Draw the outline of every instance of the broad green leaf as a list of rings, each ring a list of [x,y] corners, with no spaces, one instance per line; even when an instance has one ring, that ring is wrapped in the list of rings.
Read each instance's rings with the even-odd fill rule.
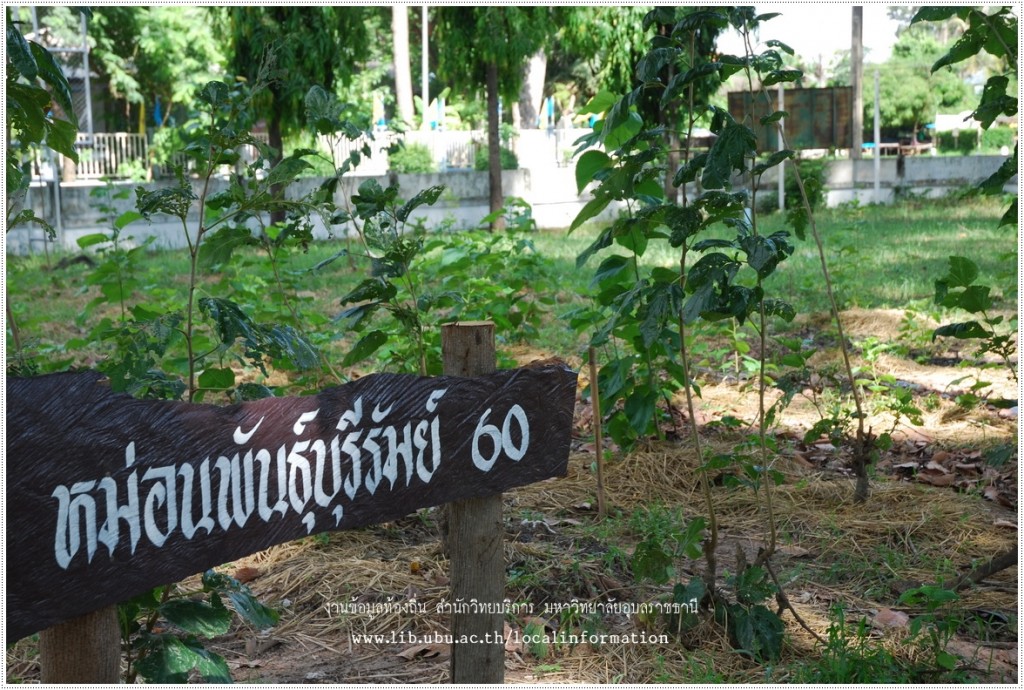
[[[933,73],[943,67],[951,65],[977,55],[985,44],[987,36],[982,30],[972,27],[965,32],[942,58],[935,62],[931,69]]]
[[[590,285],[593,287],[619,275],[624,271],[635,271],[635,258],[619,255],[612,255],[603,260],[592,278]]]
[[[705,152],[697,155],[676,171],[673,179],[673,183],[677,188],[696,180],[699,171],[706,165],[709,154]]]
[[[970,322],[957,323],[945,325],[938,328],[933,332],[933,342],[937,337],[944,336],[950,336],[959,339],[973,339],[978,338],[983,339],[988,337],[992,334],[976,321],[968,321]]]
[[[778,659],[781,654],[784,631],[784,626],[780,617],[762,605],[758,604],[747,609],[737,605],[729,605],[729,626],[732,631],[737,648],[748,653],[758,662],[763,662]]]
[[[1007,210],[1002,217],[999,223],[999,227],[1006,225],[1015,225],[1019,223],[1018,212],[1018,201],[1015,196]]]
[[[183,640],[169,634],[151,636],[146,645],[147,653],[137,661],[136,668],[141,676],[151,683],[168,684],[183,684],[188,682],[189,673],[195,668],[207,682],[232,683],[232,679],[227,665],[224,659],[218,655],[205,649],[196,640]]]
[[[62,119],[53,119],[49,124],[46,139],[46,143],[49,147],[66,156],[78,164],[79,156],[75,147],[75,143],[77,134],[77,127],[72,123]]]
[[[267,176],[266,183],[270,187],[289,183],[305,170],[312,169],[312,165],[302,158],[293,156],[289,156],[276,165]]]
[[[147,218],[154,213],[163,213],[175,216],[183,220],[187,218],[193,201],[197,198],[188,182],[182,179],[177,187],[167,187],[149,191],[143,187],[136,187],[136,193],[137,197],[136,208],[143,217]]]
[[[921,7],[916,13],[911,20],[911,25],[921,21],[933,21],[931,22],[943,21],[955,16],[960,8],[955,6],[944,6],[940,7]]]
[[[233,387],[235,383],[235,376],[233,371],[229,368],[207,368],[198,377],[199,386],[206,389],[219,390],[227,390]],[[198,632],[194,630],[190,632]]]
[[[639,133],[643,126],[643,121],[639,114],[633,110],[629,110],[623,122],[614,128],[605,127],[603,131],[604,143],[607,148],[612,149],[617,149],[621,147],[629,140]]]
[[[1001,74],[989,78],[986,82],[978,108],[972,113],[972,117],[980,123],[983,129],[988,129],[1000,115],[1012,116],[1016,114],[1018,110],[1017,100],[1006,93],[1009,85],[1009,79]]]
[[[638,580],[647,579],[659,584],[667,583],[673,575],[673,557],[666,552],[662,544],[656,538],[650,537],[637,544],[631,562],[633,575]]]
[[[118,216],[114,221],[113,225],[117,230],[121,230],[131,223],[135,221],[143,218],[142,214],[132,210],[128,210]]]
[[[580,269],[585,265],[589,258],[599,251],[612,245],[613,235],[612,228],[608,227],[603,230],[591,245],[578,255],[576,261],[576,269]]]
[[[7,56],[11,63],[20,74],[30,81],[35,79],[37,75],[37,67],[32,50],[15,23],[8,21],[6,30]]]
[[[84,249],[88,247],[112,241],[111,240],[110,236],[104,233],[91,233],[80,237],[76,241],[76,242],[80,248]]]
[[[678,49],[674,47],[660,47],[648,51],[638,62],[636,68],[636,78],[642,82],[649,82],[658,81],[659,72],[667,65],[670,64],[679,53]]]
[[[684,89],[693,82],[704,78],[710,75],[715,74],[722,68],[722,63],[718,62],[705,62],[689,69],[685,72],[675,75],[670,81],[662,95],[661,100],[662,107],[664,107],[670,102],[684,93]]]
[[[762,174],[767,170],[780,164],[785,160],[795,156],[795,152],[787,149],[786,150],[778,151],[770,155],[766,161],[757,164],[752,168],[752,173],[756,175]]]
[[[597,216],[608,206],[612,199],[608,196],[602,195],[598,195],[584,206],[573,220],[569,230],[570,233],[589,220]]]
[[[54,100],[63,109],[66,119],[75,120],[75,112],[70,87],[60,67],[50,52],[39,44],[32,42],[30,46],[38,71],[38,76],[51,87]]]
[[[235,249],[255,242],[249,229],[240,225],[224,226],[205,238],[198,255],[198,265],[205,271],[210,271],[228,264]]]
[[[773,112],[769,115],[760,118],[760,125],[766,125],[771,124],[789,116],[789,112],[782,110]]]
[[[592,181],[598,172],[612,166],[612,160],[607,154],[602,151],[594,149],[586,151],[578,158],[575,170],[575,177],[578,189],[578,193],[581,194],[586,186]]]
[[[778,70],[773,70],[766,75],[762,80],[762,85],[766,87],[774,85],[778,83],[787,82],[794,82],[801,78],[803,74],[802,70],[788,69],[782,69]]]
[[[387,334],[379,330],[375,330],[368,333],[360,339],[358,343],[348,352],[342,361],[342,366],[348,367],[367,358],[375,352],[387,342],[388,338]]]
[[[265,345],[268,352],[275,358],[285,358],[296,367],[303,370],[311,369],[319,364],[320,358],[317,349],[301,334],[291,326],[279,324],[268,327],[260,326],[261,340]]]
[[[756,151],[756,137],[749,127],[731,121],[726,125],[708,153],[707,161],[702,174],[702,185],[708,189],[723,189],[730,185],[732,170],[742,171],[746,169],[746,159]]]
[[[616,103],[619,97],[609,91],[601,90],[578,112],[582,115],[591,114],[601,114],[606,112],[610,107]]]
[[[980,313],[986,311],[992,307],[992,302],[990,296],[990,286],[972,285],[966,288],[958,297],[958,306],[962,309],[970,313]]]
[[[970,259],[960,256],[950,256],[948,260],[949,266],[949,270],[947,275],[944,279],[948,286],[952,288],[969,286],[976,280],[979,274],[979,270],[977,264]]]
[[[432,206],[440,197],[446,188],[444,185],[436,185],[420,191],[397,211],[396,216],[400,222],[405,222],[413,210],[424,204]]]
[[[169,622],[192,634],[210,638],[227,633],[230,628],[232,614],[221,602],[219,597],[213,595],[211,603],[180,598],[167,600],[159,608],[160,614]]]
[[[625,399],[624,410],[631,426],[638,436],[647,433],[655,414],[658,397],[658,392],[645,387],[636,389]]]
[[[1016,145],[1013,155],[1007,158],[996,172],[979,184],[978,188],[985,194],[994,195],[1003,194],[1003,188],[1018,172],[1017,146]]]
[[[780,41],[774,39],[766,41],[766,46],[771,47],[776,47],[782,50],[786,53],[790,55],[795,55],[794,50],[788,45]]]
[[[197,94],[199,100],[215,108],[225,104],[230,99],[230,89],[228,85],[223,82],[217,81],[209,81]]]

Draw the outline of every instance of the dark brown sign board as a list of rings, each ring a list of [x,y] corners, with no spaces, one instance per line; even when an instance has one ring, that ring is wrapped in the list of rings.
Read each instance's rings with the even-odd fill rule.
[[[825,88],[785,88],[783,96],[787,116],[784,121],[787,148],[796,150],[807,149],[850,148],[853,142],[852,113],[853,94],[852,87],[829,87]],[[757,92],[752,98],[749,92],[732,92],[728,94],[728,109],[731,116],[739,122],[751,115],[754,123],[777,110],[777,89],[769,87],[766,94]],[[762,151],[775,151],[778,147],[778,136],[776,126],[754,127],[758,140],[758,149]]]
[[[490,495],[566,473],[577,375],[564,366],[542,366],[471,378],[374,374],[309,397],[272,398],[229,406],[139,400],[111,392],[99,374],[90,372],[7,379],[6,630],[9,641],[283,542],[325,531],[350,529],[396,519],[424,507]]]

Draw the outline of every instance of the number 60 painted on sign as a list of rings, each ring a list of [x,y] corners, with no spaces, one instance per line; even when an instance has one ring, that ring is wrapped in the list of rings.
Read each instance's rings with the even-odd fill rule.
[[[525,412],[521,406],[517,404],[511,407],[506,416],[501,429],[494,425],[485,423],[492,411],[489,407],[482,415],[475,430],[472,442],[472,457],[474,465],[482,471],[489,471],[496,461],[501,451],[512,460],[518,462],[525,454],[529,445],[529,423]],[[489,458],[484,458],[480,451],[480,440],[482,436],[490,436],[492,442],[493,450]],[[514,445],[511,433],[511,423],[513,418],[518,425],[521,433],[521,440],[518,448]]]

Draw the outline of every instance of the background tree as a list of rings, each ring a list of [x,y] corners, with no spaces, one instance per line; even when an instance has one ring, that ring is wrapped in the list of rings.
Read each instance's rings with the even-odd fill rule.
[[[395,89],[398,117],[406,127],[412,127],[414,120],[414,111],[410,54],[408,6],[397,4],[392,6],[393,60],[395,80]]]
[[[253,81],[268,54],[272,53],[278,77],[267,90],[268,98],[257,106],[265,114],[270,145],[275,151],[275,164],[283,155],[283,137],[301,128],[305,122],[304,96],[312,86],[319,85],[330,91],[334,90],[336,82],[347,83],[368,53],[369,38],[364,19],[367,8],[354,6],[308,6],[304,7],[232,6],[225,10],[231,41],[230,70]]]
[[[510,103],[515,100],[522,84],[524,62],[547,42],[552,30],[552,9],[543,7],[483,6],[479,7],[444,6],[436,9],[433,27],[434,42],[438,45],[438,72],[451,82],[455,89],[467,93],[485,86],[488,117],[488,163],[490,190],[490,209],[493,214],[503,207],[501,176],[499,125],[499,97]],[[492,224],[492,229],[503,228],[503,219],[499,217]]]
[[[967,87],[955,72],[949,70],[931,71],[931,67],[946,51],[929,32],[912,29],[903,32],[893,47],[891,58],[880,68],[880,113],[884,127],[910,133],[916,139],[919,130],[926,124],[932,121],[939,110],[953,111],[966,108]],[[870,122],[874,107],[874,89],[865,89],[864,107],[865,121]]]

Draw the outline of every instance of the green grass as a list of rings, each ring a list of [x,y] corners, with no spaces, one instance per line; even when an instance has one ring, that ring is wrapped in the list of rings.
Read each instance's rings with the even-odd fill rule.
[[[982,269],[978,282],[992,286],[998,310],[1017,310],[1016,237],[1012,229],[996,227],[1006,205],[1002,199],[972,199],[929,201],[912,200],[890,207],[847,207],[819,211],[817,221],[842,308],[913,308],[919,312],[940,314],[931,304],[935,279],[944,275],[948,255],[966,255]],[[104,316],[116,320],[120,309],[106,304],[87,314],[84,307],[98,292],[85,283],[92,269],[79,264],[62,269],[49,269],[61,257],[7,257],[7,285],[10,308],[20,328],[23,345],[53,361],[69,361],[77,366],[89,366],[105,354],[101,346],[87,343],[90,329]],[[591,278],[603,255],[595,257],[577,270],[576,257],[600,231],[596,226],[585,226],[571,234],[556,230],[536,232],[529,236],[543,260],[527,281],[546,311],[538,331],[527,336],[499,333],[499,347],[522,343],[565,358],[583,353],[588,335],[570,330],[564,316],[569,310],[589,303]],[[356,338],[332,321],[341,310],[340,298],[369,273],[366,259],[340,258],[318,272],[311,269],[347,245],[337,240],[312,243],[307,251],[290,254],[279,267],[281,275],[292,285],[304,327],[313,332],[317,343],[339,356]],[[241,261],[227,272],[205,278],[199,292],[214,295],[241,295],[239,302],[268,318],[283,312],[282,293],[271,276],[264,255],[247,249]],[[799,314],[824,314],[828,309],[816,249],[811,238],[793,241],[797,250],[766,283],[767,293],[789,300]],[[130,303],[160,304],[183,303],[187,284],[188,260],[184,250],[146,253],[138,268],[140,287]],[[465,279],[448,277],[445,289],[474,289],[497,305],[503,296],[486,292],[486,285],[518,277],[501,275],[492,262],[487,270],[470,271]],[[679,262],[676,251],[659,241],[651,245],[642,263],[675,268]],[[769,233],[786,228],[783,215],[776,213],[758,216],[759,232]],[[426,284],[443,276],[434,267],[416,277]],[[442,321],[446,311],[435,312]]]

